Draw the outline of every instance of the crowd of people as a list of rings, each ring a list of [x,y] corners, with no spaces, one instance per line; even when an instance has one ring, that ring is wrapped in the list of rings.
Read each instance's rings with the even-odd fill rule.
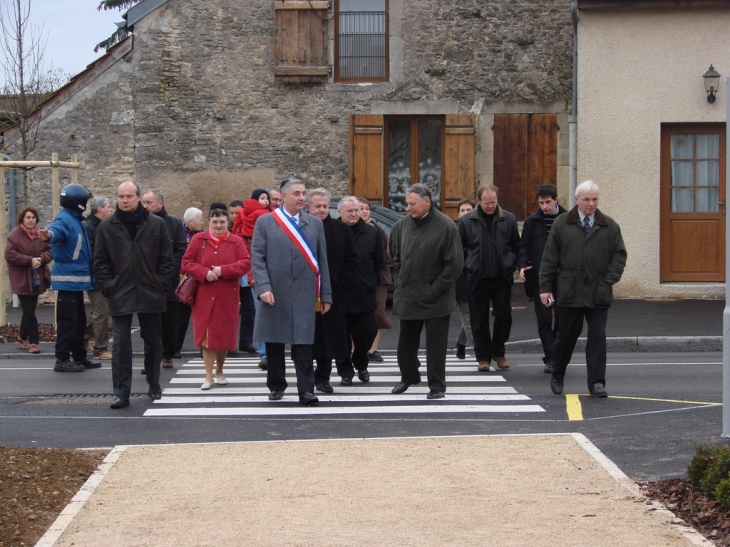
[[[378,350],[380,333],[393,326],[385,310],[388,287],[393,283],[393,313],[399,320],[397,359],[401,377],[391,392],[398,395],[421,382],[419,351],[422,330],[426,335],[427,400],[445,397],[449,323],[452,312],[458,309],[462,327],[456,340],[456,357],[466,359],[466,346],[473,344],[477,371],[510,370],[505,348],[512,327],[511,294],[517,272],[534,304],[546,373],[551,374],[551,391],[561,395],[566,370],[585,319],[588,325],[587,360],[589,394],[606,397],[606,322],[614,284],[620,280],[628,256],[617,223],[597,209],[599,189],[591,180],[578,185],[570,212],[560,205],[555,186],[543,184],[536,193],[538,210],[525,220],[521,235],[514,215],[499,206],[499,188],[488,183],[477,188],[476,199],[461,199],[456,223],[435,206],[430,188],[424,184],[410,185],[405,194],[407,214],[392,227],[390,236],[372,220],[368,200],[348,195],[337,201],[338,220],[330,216],[330,193],[324,188],[307,189],[301,179],[289,178],[276,188],[256,188],[247,200],[210,204],[206,231],[203,211],[191,206],[181,220],[166,211],[162,193],[127,180],[117,187],[115,208],[108,197],[94,196],[80,184],[68,184],[61,190],[61,210],[48,228],[40,229],[38,209],[29,204],[18,213],[18,226],[9,233],[5,253],[12,290],[18,297],[23,311],[17,345],[33,353],[41,352],[35,310],[39,295],[51,288],[57,291],[56,372],[77,372],[101,367],[100,360],[111,359],[115,409],[128,407],[132,382],[132,319],[136,313],[144,346],[144,369],[150,399],[161,399],[160,368],[172,368],[180,353],[192,318],[194,345],[199,348],[206,370],[201,390],[228,384],[223,368],[229,352],[258,353],[260,369],[266,370],[270,401],[281,400],[287,388],[285,347],[290,346],[300,404],[317,405],[316,392],[332,394],[333,359],[341,387],[370,382],[369,362],[383,360]],[[179,284],[195,288],[194,298],[183,303],[175,292]],[[86,316],[83,292],[89,293],[90,313]],[[113,325],[113,345],[109,352],[109,317]]]

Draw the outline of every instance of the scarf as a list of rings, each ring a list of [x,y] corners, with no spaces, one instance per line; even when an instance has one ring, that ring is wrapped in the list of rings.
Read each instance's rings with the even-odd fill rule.
[[[146,217],[147,212],[140,202],[136,210],[130,213],[122,211],[117,204],[117,215],[119,220],[126,228],[132,240],[135,240],[139,226]]]
[[[217,249],[221,242],[226,240],[230,237],[230,232],[227,230],[225,234],[218,238],[213,235],[212,231],[209,230],[209,236],[212,242],[215,249]]]
[[[34,228],[30,229],[26,228],[23,224],[19,224],[20,228],[26,233],[31,240],[35,240],[38,239],[38,227],[37,224]]]

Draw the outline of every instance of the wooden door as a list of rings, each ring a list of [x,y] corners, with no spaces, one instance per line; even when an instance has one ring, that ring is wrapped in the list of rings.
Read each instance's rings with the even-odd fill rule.
[[[661,195],[660,278],[662,282],[677,281],[725,281],[725,124],[663,124],[661,139]]]
[[[494,120],[494,165],[493,182],[499,189],[499,202],[502,207],[515,215],[518,220],[522,220],[537,209],[535,194],[540,185],[547,184],[557,185],[557,143],[558,127],[556,114],[496,114]]]

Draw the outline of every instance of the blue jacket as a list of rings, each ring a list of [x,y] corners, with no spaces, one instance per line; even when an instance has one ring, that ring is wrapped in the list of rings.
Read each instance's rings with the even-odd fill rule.
[[[48,241],[51,245],[51,252],[54,262],[51,274],[51,288],[55,290],[76,291],[95,290],[95,281],[91,265],[92,256],[91,247],[82,224],[83,217],[80,213],[64,208],[58,214],[48,229],[51,235]]]

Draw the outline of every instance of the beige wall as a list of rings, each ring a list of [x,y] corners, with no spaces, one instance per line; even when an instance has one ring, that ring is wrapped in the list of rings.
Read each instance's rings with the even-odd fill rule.
[[[730,32],[730,10],[692,8],[680,10],[581,11],[579,23],[578,112],[578,182],[592,178],[601,188],[600,209],[620,223],[628,252],[628,264],[621,283],[616,287],[616,296],[649,298],[682,297],[723,298],[725,283],[659,283],[660,147],[660,124],[672,122],[724,122],[726,117],[726,93],[725,78],[730,75]],[[702,76],[711,64],[723,77],[715,104],[707,103]]]

